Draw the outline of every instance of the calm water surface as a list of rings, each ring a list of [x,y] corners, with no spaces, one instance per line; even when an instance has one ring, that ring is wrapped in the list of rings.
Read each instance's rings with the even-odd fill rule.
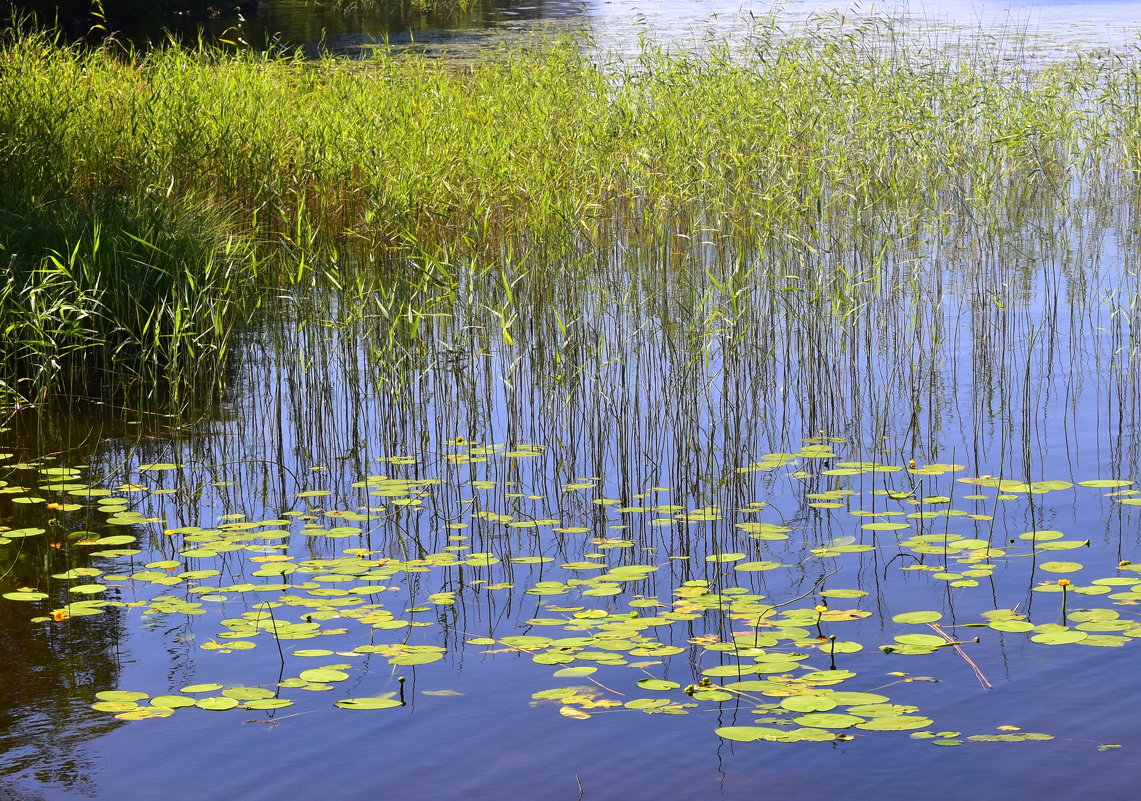
[[[1141,16],[1135,3],[1100,0],[1089,2],[979,2],[952,0],[925,2],[838,2],[834,0],[788,0],[776,3],[729,0],[582,0],[549,0],[545,2],[486,2],[464,14],[403,16],[376,12],[316,12],[303,0],[265,0],[258,15],[248,18],[226,16],[207,22],[207,29],[218,34],[227,31],[256,46],[268,41],[305,48],[308,53],[332,52],[344,55],[367,55],[375,46],[414,46],[432,51],[442,49],[454,55],[524,37],[573,33],[589,36],[602,52],[636,53],[639,37],[683,45],[699,44],[712,33],[719,38],[744,32],[742,20],[772,15],[778,20],[797,25],[819,17],[843,17],[850,21],[891,18],[933,31],[933,36],[951,38],[980,29],[996,39],[1030,35],[1031,50],[1044,56],[1091,47],[1130,48],[1141,30]]]
[[[244,336],[226,394],[177,419],[106,406],[57,417],[18,413],[7,424],[1,507],[7,529],[45,528],[0,546],[0,590],[44,589],[45,601],[4,600],[0,700],[0,799],[159,798],[637,799],[1038,798],[1067,787],[1093,798],[1131,797],[1139,645],[1123,634],[1137,617],[1124,560],[1141,561],[1137,511],[1110,487],[1072,486],[1039,493],[961,483],[960,477],[999,476],[1021,482],[1141,479],[1136,351],[1138,251],[1129,205],[1074,200],[1067,213],[1036,209],[999,231],[948,232],[921,243],[892,242],[890,253],[853,243],[809,259],[794,247],[763,254],[692,245],[690,266],[660,282],[669,253],[616,242],[592,286],[553,282],[554,294],[521,300],[512,338],[502,336],[492,309],[459,301],[452,317],[425,322],[399,359],[378,349],[378,330],[325,295],[296,296]],[[714,729],[752,723],[779,695],[697,703],[676,716],[618,707],[575,720],[532,694],[571,685],[619,703],[647,697],[689,703],[683,692],[640,690],[638,678],[664,678],[684,687],[732,658],[707,646],[753,629],[716,606],[660,621],[651,634],[671,652],[604,659],[590,679],[551,676],[564,665],[534,661],[544,646],[481,645],[478,637],[582,636],[549,623],[584,610],[659,616],[691,581],[729,599],[738,591],[810,611],[830,590],[829,607],[870,613],[821,625],[862,650],[836,655],[846,691],[880,692],[934,722],[921,728],[959,745],[940,747],[902,731],[841,730],[855,737],[833,742],[730,742]],[[503,7],[412,33],[417,42],[481,41],[542,22],[589,32],[601,46],[623,49],[641,31],[664,38],[740,19],[740,4],[617,2]],[[263,571],[288,553],[295,561],[336,559],[348,547],[403,567],[362,599],[426,626],[373,628],[347,613],[356,606],[273,606],[274,619],[297,624],[311,614],[326,633],[308,639],[228,638],[223,622],[270,612],[260,605],[315,577],[310,598],[341,599],[360,581],[327,565],[288,580]],[[903,10],[948,27],[1023,25],[1059,50],[1092,45],[1129,48],[1132,3],[941,4]],[[274,711],[178,709],[170,718],[124,721],[90,707],[98,691],[121,689],[164,695],[198,683],[277,689],[279,681],[328,664],[350,665],[330,689],[282,689],[295,705]],[[1011,609],[1037,625],[1061,622],[1061,594],[1032,588],[1071,575],[1068,611],[1101,609],[1130,624],[1087,632],[1121,638],[1120,647],[1052,646],[983,626],[983,612]],[[320,35],[289,3],[265,3],[260,23],[290,43],[348,52],[399,26],[366,18],[322,18]],[[103,571],[106,596],[129,604],[57,623],[29,622],[76,597],[55,574],[84,565]],[[863,265],[869,252],[881,252],[878,276],[849,301],[806,291],[824,267]],[[881,651],[898,636],[933,631],[892,617],[929,609],[962,646],[919,656]],[[738,318],[705,286],[734,261],[757,269]],[[963,552],[916,549],[915,534],[939,544],[950,534],[1008,550],[1009,558],[962,564]],[[447,648],[442,661],[399,665],[355,647],[398,642]],[[260,522],[249,535],[203,555],[186,536],[242,521]],[[582,584],[589,563],[656,566],[638,580]],[[336,709],[334,701],[396,692],[405,675],[406,706],[370,711]],[[450,568],[408,562],[458,544],[493,556]],[[82,489],[42,488],[62,481],[110,488],[148,523],[130,519]],[[361,483],[369,475],[442,482],[377,498]],[[795,651],[817,672],[831,667],[809,619]],[[1022,533],[1055,529],[1079,549],[1033,552]],[[1006,726],[1055,738],[1021,743],[964,741]],[[752,539],[736,524],[761,521],[787,530],[787,539]],[[795,19],[838,9],[834,3],[786,3],[781,12]],[[93,537],[137,537],[99,547],[139,552],[87,557]],[[333,511],[353,513],[362,533],[341,537]],[[561,595],[527,594],[541,580],[566,583]],[[771,570],[735,571],[741,559],[778,562]],[[900,469],[886,473],[840,466],[865,460]],[[904,521],[905,530],[866,530],[868,520]],[[1067,574],[1041,567],[1062,559],[1081,563]],[[251,650],[218,650],[237,640],[256,644]]]

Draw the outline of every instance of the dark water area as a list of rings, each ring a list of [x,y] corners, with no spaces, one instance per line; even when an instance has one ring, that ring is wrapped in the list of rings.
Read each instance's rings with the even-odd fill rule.
[[[137,46],[162,45],[171,39],[190,44],[202,40],[227,42],[259,49],[301,50],[313,58],[324,54],[366,56],[373,47],[430,47],[443,44],[468,45],[490,41],[493,34],[523,29],[562,25],[565,20],[583,19],[586,9],[582,4],[558,0],[554,2],[517,2],[513,0],[482,0],[467,7],[418,10],[411,4],[354,4],[317,3],[306,0],[266,0],[253,3],[226,2],[128,6],[117,13],[109,9],[105,18],[92,15],[86,2],[65,6],[57,16],[57,4],[29,2],[12,4],[19,12],[35,14],[40,20],[58,19],[59,26],[69,37],[99,39],[105,27],[115,31],[118,37]]]
[[[221,15],[202,24],[202,30],[209,35],[239,41],[257,48],[268,47],[299,48],[312,57],[324,54],[366,57],[374,47],[416,47],[430,50],[443,45],[460,47],[492,43],[493,37],[513,31],[550,26],[556,30],[583,18],[584,6],[570,2],[513,2],[509,0],[475,3],[470,9],[427,12],[367,8],[343,10],[332,7],[315,7],[304,0],[280,0],[261,3],[256,14],[244,15],[239,14]]]
[[[804,799],[1028,799],[1070,791],[1110,800],[1132,796],[1141,588],[1137,495],[1141,472],[1137,231],[1130,192],[1079,186],[1062,206],[1031,205],[983,225],[957,219],[915,241],[892,218],[871,219],[867,232],[748,249],[710,227],[705,238],[628,234],[552,261],[546,286],[463,287],[447,313],[391,327],[359,297],[296,290],[241,337],[224,397],[182,409],[90,405],[59,413],[13,410],[0,431],[0,799],[285,799],[318,793],[337,799]],[[291,44],[353,50],[365,35],[342,17],[305,21],[266,1],[257,22]],[[418,42],[543,18],[551,9],[518,7],[414,36]],[[95,695],[110,690],[180,697],[175,708]],[[850,719],[814,719],[787,698],[802,698]],[[385,709],[344,709],[336,701],[404,698]],[[604,29],[604,13],[558,5],[570,17]],[[770,739],[735,741],[733,727],[766,726]],[[881,694],[886,700],[830,702],[832,692]],[[1051,24],[1062,19],[1054,4],[1034,5]],[[803,742],[781,742],[779,732],[806,731]]]

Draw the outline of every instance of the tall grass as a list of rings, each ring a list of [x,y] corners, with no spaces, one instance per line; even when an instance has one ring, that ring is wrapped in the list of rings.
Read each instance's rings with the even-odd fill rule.
[[[621,246],[668,250],[697,237],[724,251],[794,241],[815,252],[887,230],[902,243],[992,225],[1023,224],[1041,209],[1128,179],[1138,146],[1136,66],[1079,58],[1031,73],[989,58],[984,51],[954,57],[901,44],[896,31],[825,28],[796,36],[761,25],[742,47],[712,42],[698,55],[647,47],[630,62],[600,62],[577,40],[495,52],[467,65],[382,52],[369,62],[305,61],[290,55],[227,54],[174,47],[139,54],[61,47],[43,36],[12,34],[0,48],[0,169],[9,217],[6,257],[25,266],[4,297],[5,353],[22,353],[4,378],[8,392],[30,397],[18,382],[49,392],[98,310],[110,329],[94,338],[112,343],[174,342],[188,319],[202,326],[205,306],[232,309],[268,287],[354,280],[395,298],[391,286],[412,282],[397,311],[408,321],[490,280],[504,337],[510,336],[512,286],[531,295],[554,287],[548,265],[571,254],[600,254],[572,260],[585,274]],[[132,282],[150,270],[179,276],[129,310],[107,298],[131,296]],[[58,340],[37,333],[31,349],[10,320],[45,317],[44,330],[69,332]],[[690,281],[691,261],[662,260],[662,281]],[[27,215],[49,219],[31,245],[13,234]],[[217,356],[240,314],[208,327]],[[854,304],[856,280],[815,277],[816,284],[836,288]],[[87,258],[70,296],[48,288]],[[32,304],[33,297],[68,297],[83,314]],[[173,248],[154,243],[166,228],[191,232]],[[142,307],[179,321],[159,324]]]
[[[13,400],[34,403],[49,393],[101,398],[140,384],[175,395],[210,373],[210,366],[222,363],[234,328],[258,302],[244,295],[256,273],[256,259],[248,241],[234,232],[227,215],[187,200],[154,205],[106,195],[79,200],[63,198],[0,208],[0,257],[5,269],[0,291],[0,349],[4,354],[0,389]]]

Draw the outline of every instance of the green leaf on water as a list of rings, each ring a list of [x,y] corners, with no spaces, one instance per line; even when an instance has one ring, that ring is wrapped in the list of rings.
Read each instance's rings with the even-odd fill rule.
[[[1063,532],[1054,530],[1035,530],[1018,535],[1018,539],[1028,540],[1037,542],[1055,540],[1063,538],[1064,536]]]
[[[1082,570],[1084,566],[1080,563],[1068,561],[1049,561],[1039,564],[1039,568],[1045,571],[1055,573],[1067,573],[1076,572]]]
[[[853,715],[838,713],[822,712],[802,715],[793,719],[802,726],[830,729],[846,729],[865,722],[864,718]]]
[[[265,698],[252,700],[245,702],[242,707],[249,710],[269,710],[283,708],[293,705],[293,701],[288,699],[276,698]]]
[[[196,700],[194,705],[202,709],[213,711],[223,711],[237,707],[239,702],[235,699],[219,696],[208,696]]]
[[[50,596],[46,593],[29,590],[22,590],[5,593],[1,596],[7,600],[20,601],[38,601],[46,599]]]
[[[344,681],[349,678],[349,674],[337,669],[329,668],[314,668],[301,671],[298,677],[307,682],[318,683],[324,683]]]
[[[938,635],[918,633],[910,633],[896,636],[895,640],[906,645],[911,645],[923,647],[938,647],[946,644],[946,640]]]
[[[737,697],[732,693],[716,689],[709,689],[705,690],[699,690],[692,693],[691,697],[696,700],[701,701],[709,701],[722,702],[731,700]]]
[[[671,702],[667,699],[638,698],[624,703],[625,708],[644,710],[659,708],[667,705]]]
[[[745,558],[745,554],[741,553],[723,553],[706,556],[705,560],[708,562],[722,563],[729,562],[738,561]]]
[[[1123,647],[1127,641],[1125,637],[1103,634],[1093,634],[1077,642],[1083,646],[1106,647]]]
[[[189,685],[181,688],[180,692],[185,693],[192,693],[192,694],[217,691],[222,689],[222,685],[214,683],[204,683],[202,684]]]
[[[402,706],[402,704],[397,698],[387,697],[368,697],[340,700],[334,703],[337,707],[356,710],[375,710],[393,708]]]
[[[848,706],[887,703],[890,699],[886,696],[874,693],[850,691],[833,691],[826,696],[840,705]]]
[[[101,584],[85,584],[70,587],[68,591],[72,593],[81,594],[96,594],[105,591],[107,587]]]
[[[827,695],[805,695],[801,696],[792,696],[781,699],[780,706],[791,711],[806,713],[811,712],[822,712],[830,710],[837,706],[838,702]]]
[[[1043,632],[1032,636],[1031,640],[1038,643],[1050,645],[1067,644],[1077,643],[1085,639],[1089,636],[1086,632],[1064,629]]]
[[[930,726],[933,722],[930,718],[919,716],[900,715],[889,717],[876,717],[856,725],[859,729],[871,731],[898,731],[920,729]]]
[[[908,624],[917,624],[932,623],[942,619],[942,614],[935,611],[915,611],[896,615],[892,617],[893,622]]]
[[[666,680],[650,678],[638,680],[637,685],[642,689],[658,691],[666,691],[679,688],[680,684],[676,682]]]
[[[997,620],[989,623],[989,627],[998,631],[1013,633],[1020,633],[1034,630],[1035,626],[1028,621],[1022,620]]]
[[[90,705],[93,710],[105,712],[112,712],[116,713],[130,711],[138,708],[138,704],[133,701],[99,701]]]
[[[144,692],[136,691],[100,691],[95,694],[95,697],[102,701],[113,702],[136,702],[148,698],[149,694]]]
[[[822,597],[842,599],[851,599],[863,597],[869,595],[866,591],[854,589],[828,589],[819,593]]]
[[[780,741],[786,739],[787,735],[784,730],[769,727],[753,726],[728,726],[715,729],[717,735],[725,739],[741,742],[750,742],[760,740]]]

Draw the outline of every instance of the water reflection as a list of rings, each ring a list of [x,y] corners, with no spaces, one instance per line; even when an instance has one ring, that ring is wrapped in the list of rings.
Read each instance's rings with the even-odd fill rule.
[[[547,2],[487,3],[464,14],[402,16],[398,14],[317,12],[303,0],[264,0],[260,13],[244,22],[229,20],[252,45],[275,40],[290,46],[303,46],[307,53],[332,52],[348,55],[365,54],[375,45],[407,46],[414,43],[430,49],[441,48],[453,53],[475,45],[491,45],[505,38],[575,32],[587,35],[601,52],[634,53],[640,36],[685,46],[696,46],[710,37],[748,36],[744,20],[771,15],[783,24],[796,24],[824,16],[857,21],[893,19],[897,24],[922,27],[937,39],[948,43],[960,35],[985,30],[991,39],[1024,39],[1021,55],[1037,54],[1050,59],[1059,51],[1095,47],[1127,48],[1136,41],[1141,25],[1135,3],[1109,1],[1092,3],[1069,0],[1022,2],[979,2],[972,0],[888,0],[879,3],[856,0],[779,0],[775,2],[751,2],[740,0],[551,0]]]
[[[169,35],[190,43],[200,36],[243,43],[256,48],[274,47],[299,48],[311,57],[329,54],[364,58],[376,47],[410,47],[462,56],[472,48],[493,46],[506,40],[567,33],[585,34],[601,52],[633,54],[641,37],[684,46],[699,46],[711,35],[721,40],[748,36],[748,20],[770,16],[784,24],[798,24],[822,17],[843,18],[850,22],[891,19],[898,25],[922,27],[937,44],[950,44],[961,36],[983,30],[991,41],[1019,41],[1018,58],[1053,58],[1063,51],[1101,47],[1128,49],[1136,42],[1141,23],[1134,3],[1117,1],[1035,0],[1031,2],[980,2],[976,0],[901,0],[779,0],[775,3],[726,0],[481,0],[467,10],[428,12],[373,7],[344,9],[303,0],[263,0],[257,3],[219,3],[199,11],[156,17],[150,9],[115,20],[122,33],[137,44],[165,42]],[[60,22],[73,37],[82,37],[96,20],[86,13],[86,2],[64,9]],[[13,6],[51,18],[60,4],[23,0]]]
[[[507,0],[485,0],[469,10],[438,13],[405,13],[375,9],[366,9],[344,12],[333,9],[316,9],[304,0],[263,1],[257,15],[242,20],[232,19],[227,21],[250,45],[261,46],[270,43],[287,47],[302,47],[307,54],[332,53],[350,55],[367,54],[368,48],[380,45],[407,46],[414,44],[428,48],[446,45],[469,45],[486,41],[492,32],[508,32],[517,28],[533,27],[539,21],[557,22],[582,17],[582,5],[570,2],[511,2]],[[214,22],[214,30],[222,27]]]
[[[358,294],[303,293],[248,336],[225,409],[174,433],[157,424],[135,438],[110,424],[95,438],[59,425],[59,442],[107,482],[130,479],[175,492],[149,496],[137,508],[170,526],[213,525],[227,513],[262,520],[296,509],[321,522],[328,511],[378,502],[352,483],[381,470],[445,479],[424,512],[393,513],[349,541],[297,536],[293,552],[306,559],[334,559],[348,542],[389,558],[410,559],[454,547],[442,520],[467,520],[463,496],[475,476],[511,493],[481,496],[481,509],[528,519],[544,508],[584,525],[587,537],[505,529],[475,517],[464,532],[474,548],[508,557],[493,571],[407,574],[392,609],[424,607],[432,593],[456,593],[457,603],[421,612],[422,641],[453,649],[448,663],[408,668],[414,704],[390,717],[346,722],[321,697],[300,716],[244,713],[115,726],[83,706],[94,686],[166,692],[203,679],[272,687],[284,673],[272,644],[223,657],[200,650],[226,620],[253,613],[260,598],[232,594],[225,606],[192,620],[173,615],[127,631],[124,610],[82,620],[81,638],[15,620],[9,658],[35,667],[6,704],[11,774],[65,797],[82,789],[111,799],[138,781],[200,787],[203,774],[233,797],[268,799],[330,773],[325,758],[296,759],[296,753],[337,754],[334,784],[343,797],[365,797],[379,786],[372,733],[384,734],[385,782],[406,798],[534,793],[553,782],[573,789],[576,774],[602,798],[620,798],[648,786],[675,799],[705,797],[718,785],[728,799],[754,796],[761,763],[767,786],[793,787],[806,770],[823,770],[822,785],[893,786],[906,798],[919,774],[944,766],[939,750],[905,739],[775,754],[717,742],[708,728],[749,721],[748,705],[663,724],[661,716],[615,715],[551,737],[553,710],[527,708],[529,694],[550,684],[549,671],[521,654],[488,656],[463,645],[475,632],[528,631],[544,607],[521,588],[566,573],[511,564],[509,555],[538,552],[572,564],[621,537],[633,544],[622,565],[652,556],[660,571],[597,607],[617,611],[629,597],[665,598],[685,581],[735,582],[777,599],[797,595],[818,580],[824,558],[802,558],[804,549],[868,535],[843,514],[812,505],[841,481],[814,468],[804,475],[736,470],[766,452],[798,449],[806,436],[841,434],[837,456],[969,462],[972,472],[1041,478],[1135,475],[1139,467],[1127,430],[1135,425],[1138,387],[1127,319],[1118,299],[1135,295],[1135,266],[1110,228],[1128,228],[1093,196],[1057,215],[1041,202],[1012,202],[1000,228],[962,226],[926,241],[899,235],[907,220],[881,216],[870,229],[834,217],[817,231],[813,251],[783,236],[758,247],[705,227],[702,239],[672,231],[627,229],[561,260],[517,291],[511,341],[504,338],[493,300],[498,274],[454,298],[412,334],[379,314],[389,281],[358,284]],[[972,653],[1004,694],[986,698],[966,667],[930,666],[943,682],[893,688],[893,699],[934,710],[972,732],[1011,722],[1053,730],[1026,696],[1025,681],[1059,691],[1025,648],[994,639]],[[890,616],[915,604],[944,610],[951,625],[975,621],[982,610],[1030,606],[1024,559],[971,596],[897,573],[890,550],[855,555],[844,585],[870,592],[875,616],[850,628],[870,644],[891,638]],[[1090,536],[1099,561],[1128,556],[1139,543],[1120,515],[1094,498],[990,508],[995,521],[935,522],[926,530],[1009,534],[1050,526]],[[757,498],[769,501],[797,540],[746,545],[785,567],[747,580],[711,565],[704,557],[744,547],[732,513]],[[633,502],[652,485],[670,486],[669,500],[688,510],[715,502],[730,513],[697,526],[655,527],[637,512],[618,512],[562,488],[582,476],[598,476],[601,496]],[[710,663],[699,643],[733,638],[733,620],[707,613],[655,635],[684,652],[652,669],[682,684]],[[546,445],[534,459],[468,465],[445,458],[456,438]],[[17,562],[20,582],[36,583],[64,567],[46,542],[34,559]],[[145,559],[181,559],[181,542],[140,526]],[[971,757],[1000,777],[998,764],[1035,765],[1041,751]],[[359,670],[362,693],[389,686],[393,672],[379,661]],[[219,586],[256,579],[242,559],[222,556]],[[954,479],[921,478],[923,492],[954,494]],[[152,460],[187,465],[150,476],[132,469]],[[374,461],[401,453],[425,455],[406,467]],[[105,765],[84,789],[88,749]],[[1052,665],[1088,666],[1089,655],[1051,656]],[[859,669],[881,655],[870,649],[842,663]],[[428,769],[442,751],[456,770],[436,775]],[[449,708],[424,690],[463,692]],[[497,739],[461,737],[457,720]],[[1099,700],[1110,681],[1082,691]],[[620,756],[598,742],[628,742]],[[251,780],[250,760],[267,769]]]
[[[0,628],[0,753],[0,797],[31,800],[41,796],[24,786],[6,786],[3,777],[21,776],[43,786],[59,788],[82,795],[97,795],[98,754],[91,751],[90,743],[116,729],[122,723],[90,708],[94,692],[119,686],[124,658],[122,648],[131,612],[123,607],[50,625],[34,620],[30,604],[2,599],[3,624]],[[35,468],[21,467],[26,461],[44,465],[83,465],[115,443],[128,443],[129,452],[146,453],[146,443],[154,438],[170,441],[170,419],[162,413],[149,414],[140,409],[78,403],[73,406],[49,411],[25,408],[10,412],[0,432],[0,450],[6,450],[0,488],[1,532],[29,528],[47,528],[43,535],[18,538],[0,546],[0,574],[5,592],[22,588],[46,591],[51,596],[42,606],[60,608],[77,598],[68,594],[67,582],[52,578],[76,567],[112,568],[112,559],[88,558],[71,544],[92,521],[65,511],[45,514],[42,506],[12,502],[50,479],[38,476]],[[108,599],[130,600],[113,589]]]

